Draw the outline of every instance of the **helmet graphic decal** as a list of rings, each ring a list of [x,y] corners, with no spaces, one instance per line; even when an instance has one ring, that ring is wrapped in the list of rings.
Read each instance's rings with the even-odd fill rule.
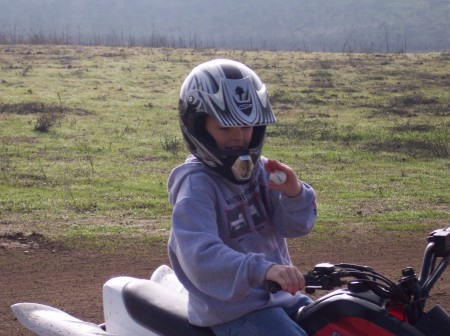
[[[261,124],[265,122],[259,119],[263,115],[257,110],[262,108],[258,103],[258,98],[255,93],[256,91],[253,86],[249,77],[245,77],[247,78],[236,80],[222,79],[222,90],[230,117],[235,119],[234,123],[238,125],[246,124],[249,125]]]
[[[249,93],[248,89],[244,90],[241,86],[237,86],[235,92],[235,102],[238,106],[239,110],[248,116],[251,112],[252,108],[253,105],[251,101],[249,101]]]

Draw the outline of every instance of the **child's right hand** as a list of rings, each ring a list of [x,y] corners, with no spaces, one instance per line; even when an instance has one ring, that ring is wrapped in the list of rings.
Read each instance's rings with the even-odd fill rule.
[[[277,161],[273,160],[268,160],[265,165],[265,169],[269,174],[278,170],[284,172],[286,175],[286,181],[281,184],[277,184],[269,180],[268,184],[267,184],[269,188],[280,191],[284,193],[290,197],[295,197],[299,195],[302,189],[301,183],[299,182],[295,173],[290,167]]]
[[[277,265],[277,264],[270,267],[266,275],[265,280],[273,281],[277,283],[281,286],[282,290],[290,293],[294,295],[299,291],[305,289],[305,280],[302,274],[297,267],[290,265]]]

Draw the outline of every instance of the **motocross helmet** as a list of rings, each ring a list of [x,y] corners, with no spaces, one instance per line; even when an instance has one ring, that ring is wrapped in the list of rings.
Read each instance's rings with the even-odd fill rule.
[[[261,155],[265,134],[266,125],[274,123],[276,120],[269,101],[266,87],[254,71],[241,63],[232,60],[218,59],[203,63],[193,69],[182,85],[179,100],[179,113],[181,130],[185,141],[190,152],[206,165],[233,183],[240,184],[246,183],[251,177],[254,165]],[[212,136],[206,131],[205,124],[206,116],[211,116],[221,125],[225,127],[253,127],[253,134],[248,148],[244,150],[220,150]]]

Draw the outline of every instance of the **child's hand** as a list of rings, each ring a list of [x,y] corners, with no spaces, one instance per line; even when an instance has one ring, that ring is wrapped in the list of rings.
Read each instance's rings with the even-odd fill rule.
[[[280,191],[284,193],[290,197],[294,197],[299,195],[302,187],[296,176],[294,172],[290,167],[279,162],[274,160],[268,160],[266,164],[265,163],[265,168],[269,174],[274,172],[280,171],[286,175],[285,181],[283,183],[283,177],[281,173],[278,181],[269,180],[268,185],[269,188]]]
[[[265,280],[273,281],[277,283],[281,286],[282,290],[290,293],[294,295],[305,287],[305,281],[304,277],[300,271],[294,266],[280,265],[272,265],[267,272]]]

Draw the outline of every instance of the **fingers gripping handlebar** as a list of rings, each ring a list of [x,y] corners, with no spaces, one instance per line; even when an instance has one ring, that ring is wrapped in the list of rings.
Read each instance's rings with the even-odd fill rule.
[[[344,283],[341,279],[343,275],[342,271],[337,271],[335,265],[327,263],[322,263],[315,266],[313,270],[309,271],[304,277],[306,283],[305,292],[309,294],[313,293],[317,289],[330,290],[343,285]],[[277,283],[273,281],[265,281],[265,287],[266,291],[273,294],[281,290],[281,286]]]

